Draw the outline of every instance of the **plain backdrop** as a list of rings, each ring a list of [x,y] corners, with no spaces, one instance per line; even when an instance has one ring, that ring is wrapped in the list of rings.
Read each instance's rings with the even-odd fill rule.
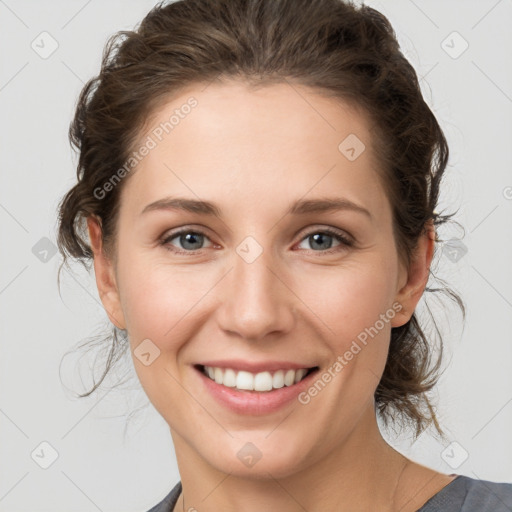
[[[76,160],[66,137],[78,94],[86,81],[98,73],[103,46],[113,32],[132,29],[156,2],[147,0],[0,1],[2,63],[0,68],[1,148],[0,221],[2,232],[0,259],[0,512],[145,511],[164,497],[179,479],[169,428],[138,386],[130,357],[123,361],[115,377],[132,376],[122,387],[109,391],[108,386],[87,398],[75,399],[72,390],[83,391],[95,353],[84,360],[82,375],[74,370],[73,355],[62,357],[82,340],[109,327],[97,293],[93,275],[79,269],[62,275],[61,295],[57,286],[57,270],[62,258],[55,252],[56,208],[61,197],[75,182]],[[424,95],[444,129],[451,151],[440,207],[460,211],[456,218],[464,227],[466,235],[452,227],[440,233],[447,242],[436,254],[438,273],[464,297],[469,313],[463,330],[458,310],[432,305],[442,323],[449,363],[436,391],[439,418],[450,440],[441,443],[426,431],[415,443],[409,433],[384,432],[390,441],[407,456],[440,471],[489,480],[512,482],[512,166],[512,31],[512,2],[508,0],[417,0],[367,1],[390,18],[404,51],[419,74]]]

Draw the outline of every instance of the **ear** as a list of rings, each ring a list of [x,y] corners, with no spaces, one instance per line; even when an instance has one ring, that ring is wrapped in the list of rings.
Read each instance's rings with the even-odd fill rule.
[[[402,305],[402,309],[394,317],[391,322],[392,327],[398,327],[403,325],[410,320],[428,282],[430,267],[433,257],[435,242],[435,228],[432,219],[426,224],[426,232],[421,235],[417,247],[412,256],[409,269],[402,268],[405,272],[405,283],[398,291],[395,297],[395,301]]]
[[[115,275],[113,265],[109,258],[104,254],[103,247],[101,220],[94,216],[88,216],[87,221],[88,229],[91,246],[94,256],[94,267],[97,286],[100,298],[110,320],[114,325],[120,329],[125,329],[125,321],[121,306]]]

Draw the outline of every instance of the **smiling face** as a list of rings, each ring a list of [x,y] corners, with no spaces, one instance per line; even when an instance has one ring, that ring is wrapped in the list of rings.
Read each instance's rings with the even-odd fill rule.
[[[239,82],[190,86],[158,111],[142,140],[192,96],[199,102],[149,153],[122,187],[115,267],[100,255],[100,233],[89,220],[91,243],[95,247],[95,271],[100,295],[112,321],[127,329],[133,353],[144,340],[151,354],[160,353],[148,366],[134,355],[134,365],[146,395],[170,426],[179,462],[180,455],[230,474],[268,477],[268,472],[276,477],[295,473],[334,452],[367,423],[375,422],[373,396],[385,366],[391,327],[403,325],[410,317],[427,281],[428,261],[409,274],[400,264],[393,236],[392,212],[377,171],[368,119],[340,101],[323,97],[304,87],[281,84],[254,90]],[[272,377],[278,369],[319,367],[297,391],[235,392],[228,395],[198,370],[197,364],[241,368],[255,362],[254,373],[268,368]],[[270,399],[259,411],[231,405],[237,398],[263,402],[271,393],[292,396],[286,400]],[[242,448],[262,458],[252,467],[243,463],[239,451]],[[366,146],[357,157],[362,146],[341,144],[352,133]],[[345,207],[322,209],[316,201],[340,201]],[[317,378],[327,382],[320,391],[311,391]],[[182,210],[190,200],[209,203]]]

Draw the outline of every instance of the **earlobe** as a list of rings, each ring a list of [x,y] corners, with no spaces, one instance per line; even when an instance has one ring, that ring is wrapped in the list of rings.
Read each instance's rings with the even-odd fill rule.
[[[101,220],[95,216],[88,216],[87,223],[90,243],[94,256],[94,267],[97,286],[99,295],[103,305],[110,320],[114,325],[120,329],[125,329],[125,321],[121,306],[115,275],[112,263],[103,250],[103,246]]]
[[[423,293],[428,281],[430,269],[434,251],[435,241],[435,229],[432,219],[426,225],[426,231],[420,238],[414,254],[412,256],[410,265],[407,274],[407,281],[397,293],[395,299],[403,308],[396,314],[391,323],[392,327],[398,327],[403,325],[409,321]]]

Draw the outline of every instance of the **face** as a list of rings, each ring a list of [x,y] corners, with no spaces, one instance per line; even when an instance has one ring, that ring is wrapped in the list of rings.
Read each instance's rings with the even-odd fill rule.
[[[157,142],[122,186],[115,265],[101,256],[99,230],[89,221],[91,242],[95,247],[95,269],[100,295],[113,323],[128,331],[136,373],[152,404],[169,424],[179,459],[181,451],[212,468],[237,475],[282,477],[297,472],[336,451],[366,421],[374,421],[374,393],[384,369],[392,327],[404,324],[410,317],[427,281],[430,245],[421,245],[416,267],[402,268],[393,237],[391,208],[379,178],[377,162],[372,151],[373,134],[366,116],[338,100],[324,97],[309,88],[279,84],[253,90],[239,81],[189,87],[158,110],[140,140],[150,136]],[[244,391],[233,388],[228,377],[251,369],[259,386],[276,385],[273,391]],[[198,103],[158,140],[153,131],[193,96]],[[292,368],[317,369],[299,382],[283,386],[281,376],[294,379]],[[236,372],[214,370],[214,379],[221,375],[227,386],[205,377],[199,365],[232,369]],[[210,203],[210,208],[179,208],[186,203],[164,203],[176,198]],[[342,208],[322,209],[326,201],[340,201]],[[253,466],[246,456],[261,457]],[[244,388],[243,377],[235,383]]]

